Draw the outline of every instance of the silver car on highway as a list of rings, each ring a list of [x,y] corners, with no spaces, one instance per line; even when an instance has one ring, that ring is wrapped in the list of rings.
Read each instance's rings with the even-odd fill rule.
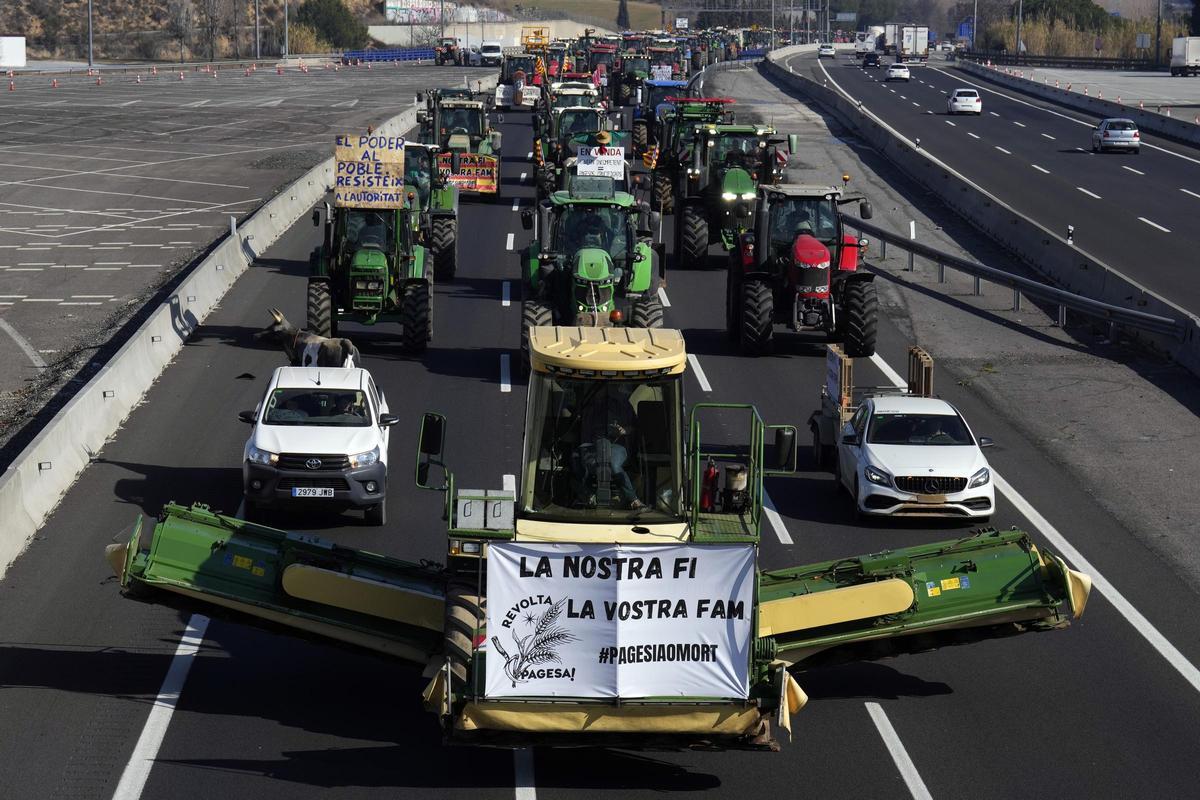
[[[1091,152],[1102,152],[1106,150],[1128,150],[1136,154],[1140,154],[1140,134],[1136,124],[1132,119],[1118,118],[1104,119],[1092,132],[1091,143]]]

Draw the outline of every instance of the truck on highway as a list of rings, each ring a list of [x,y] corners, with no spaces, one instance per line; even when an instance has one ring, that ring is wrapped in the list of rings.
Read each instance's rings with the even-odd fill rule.
[[[928,62],[930,32],[928,26],[918,25],[903,25],[900,30],[899,49],[896,60],[907,62],[917,61],[922,62]]]
[[[543,327],[532,330],[524,448],[514,482],[499,490],[461,489],[446,463],[448,419],[437,413],[424,414],[417,444],[416,484],[443,494],[447,536],[440,563],[408,562],[225,516],[202,505],[167,505],[149,535],[142,537],[141,519],[105,553],[124,590],[150,602],[209,606],[277,632],[281,626],[425,666],[424,707],[438,718],[443,741],[459,745],[778,750],[772,724],[787,731],[807,698],[796,678],[805,668],[881,658],[1066,626],[1083,612],[1091,582],[1019,531],[978,530],[943,541],[802,565],[765,568],[760,548],[768,479],[785,482],[796,466],[795,426],[766,424],[754,405],[702,403],[686,409],[682,390],[689,363],[682,333],[666,329]],[[335,681],[309,687],[309,691],[338,691]]]
[[[885,55],[895,55],[898,51],[898,44],[901,38],[901,30],[904,23],[888,22],[883,27],[884,29],[882,37],[877,38],[877,49],[881,50]]]
[[[869,26],[868,28],[855,34],[854,50],[856,58],[860,58],[868,52],[876,50],[876,43],[878,38],[884,34],[884,26]]]
[[[1170,67],[1170,76],[1192,76],[1200,74],[1200,37],[1177,37],[1173,40]]]

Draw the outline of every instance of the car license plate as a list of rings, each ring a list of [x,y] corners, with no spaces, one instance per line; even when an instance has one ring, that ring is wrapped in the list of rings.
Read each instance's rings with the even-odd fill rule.
[[[301,498],[330,498],[334,497],[334,488],[293,487],[291,496]]]

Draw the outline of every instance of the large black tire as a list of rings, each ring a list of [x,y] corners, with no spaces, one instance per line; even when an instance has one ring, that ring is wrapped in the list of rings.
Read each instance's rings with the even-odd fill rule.
[[[633,300],[631,304],[630,326],[637,328],[648,328],[653,329],[662,328],[664,323],[664,309],[660,299],[656,294],[649,294],[643,297]]]
[[[677,254],[677,268],[704,268],[707,264],[709,237],[709,226],[702,207],[693,203],[682,206],[677,224],[679,232],[679,248]]]
[[[648,143],[648,129],[646,123],[639,121],[634,121],[632,131],[632,142],[635,154],[640,155],[646,151]]]
[[[452,281],[456,275],[457,261],[457,220],[449,217],[433,218],[431,236],[431,248],[434,259],[434,274],[437,281]]]
[[[540,198],[548,197],[557,189],[557,177],[553,169],[542,169],[537,176],[537,186]]]
[[[743,354],[754,356],[769,354],[773,347],[773,337],[774,299],[771,287],[761,280],[752,279],[743,282],[741,312],[740,343]]]
[[[876,345],[878,304],[876,287],[872,281],[854,281],[845,287],[843,314],[844,322],[846,355],[850,357],[870,357],[875,353]]]
[[[445,605],[444,639],[444,654],[450,662],[452,681],[465,683],[475,640],[486,634],[486,600],[476,594],[474,587],[451,584],[447,589]]]
[[[624,106],[628,106],[632,95],[632,88],[628,83],[622,82],[619,87],[618,91],[619,105]]]
[[[401,308],[402,342],[404,349],[410,353],[423,353],[432,337],[432,292],[428,281],[410,283],[404,289]]]
[[[553,317],[552,308],[539,300],[525,300],[522,304],[521,329],[521,342],[522,364],[523,369],[527,373],[530,367],[530,350],[528,329],[532,327],[545,327],[553,325]]]
[[[655,171],[653,175],[651,208],[655,210],[660,210],[664,213],[673,213],[674,207],[674,198],[673,187],[669,176],[663,172]]]
[[[328,282],[324,280],[310,279],[308,283],[307,296],[307,322],[306,329],[315,334],[328,338],[335,336],[337,327],[336,320],[333,311],[332,298]]]

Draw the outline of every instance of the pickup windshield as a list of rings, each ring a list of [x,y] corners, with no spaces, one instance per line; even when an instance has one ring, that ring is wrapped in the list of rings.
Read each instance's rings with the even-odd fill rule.
[[[357,390],[314,391],[307,388],[276,388],[269,397],[263,417],[263,423],[268,425],[299,426],[364,427],[371,425],[370,413],[364,392]]]

